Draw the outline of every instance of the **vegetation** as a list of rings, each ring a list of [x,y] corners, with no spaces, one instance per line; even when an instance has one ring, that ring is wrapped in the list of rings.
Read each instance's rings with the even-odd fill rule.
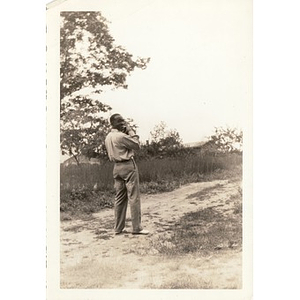
[[[156,193],[169,191],[173,190],[183,184],[201,181],[208,181],[214,179],[222,179],[236,173],[236,166],[241,165],[243,155],[235,153],[221,154],[218,156],[207,154],[201,155],[188,155],[183,157],[167,158],[156,158],[145,160],[139,160],[137,163],[139,168],[141,189],[141,193]],[[60,185],[61,189],[61,211],[64,217],[71,215],[89,214],[97,211],[104,207],[113,207],[114,191],[112,174],[113,164],[107,161],[100,165],[83,164],[81,165],[71,165],[67,167],[61,167]]]
[[[61,110],[61,153],[75,157],[77,165],[61,166],[60,175],[60,202],[61,220],[76,218],[88,218],[94,213],[104,208],[113,207],[114,191],[112,174],[113,164],[108,161],[104,144],[104,139],[110,127],[104,114],[112,108],[101,102],[99,96],[106,88],[127,88],[126,78],[136,68],[145,68],[150,59],[135,58],[123,48],[114,44],[114,40],[109,32],[106,19],[98,12],[62,12],[61,33],[60,37],[61,49],[61,84],[60,88]],[[215,132],[201,149],[189,149],[184,147],[177,129],[168,129],[166,123],[162,122],[151,131],[151,140],[142,145],[141,149],[136,155],[140,175],[141,193],[156,193],[170,191],[187,183],[220,179],[240,180],[242,175],[242,148],[243,134],[235,129],[216,128]],[[155,248],[162,257],[172,257],[187,254],[210,254],[222,250],[242,246],[242,191],[240,190],[228,200],[232,204],[231,213],[226,215],[222,213],[214,206],[184,215],[178,222],[169,224],[171,235],[160,235],[158,240],[152,240],[151,248]],[[93,276],[87,287],[92,288],[104,285],[108,277],[121,278],[126,275],[119,272],[121,261],[108,267],[94,261],[90,264],[83,263],[68,271],[72,275],[74,281],[79,288],[83,277],[89,278],[92,273],[110,275],[105,277]],[[147,286],[151,288],[180,289],[195,288],[213,288],[212,282],[179,274],[179,276],[160,285]],[[82,154],[88,157],[101,157],[100,164],[79,164],[78,156]],[[212,191],[209,188],[188,196],[196,201]],[[78,230],[78,225],[67,230]],[[128,120],[134,128],[133,120]],[[87,271],[77,277],[83,270]]]
[[[189,253],[200,252],[203,254],[209,254],[215,250],[220,250],[242,246],[242,211],[240,207],[242,203],[242,198],[239,194],[239,200],[235,202],[235,206],[234,213],[229,217],[211,207],[187,214],[169,230],[172,231],[172,236],[169,238],[162,237],[154,246],[161,254],[168,255],[180,255]]]
[[[218,174],[237,181],[237,183],[221,184],[208,184],[206,188],[196,190],[192,193],[187,193],[181,197],[180,204],[184,198],[191,203],[206,201],[199,208],[178,217],[174,218],[179,213],[175,211],[167,217],[161,220],[162,215],[150,212],[147,213],[157,227],[154,234],[144,239],[134,238],[127,234],[122,237],[122,245],[119,250],[123,255],[106,255],[112,244],[104,244],[98,250],[99,244],[94,244],[101,258],[95,255],[95,251],[90,257],[86,256],[75,266],[70,266],[63,271],[68,279],[62,276],[62,284],[64,288],[122,288],[134,285],[140,288],[163,289],[240,289],[242,285],[242,258],[241,254],[242,246],[242,191],[239,184],[241,177],[241,169],[239,165],[234,168],[213,173],[213,177]],[[93,230],[96,238],[107,240],[114,239],[111,230],[113,226],[113,216],[99,228],[99,218],[84,222],[65,224],[65,231],[79,232],[86,229]],[[132,269],[132,255],[140,262],[138,266]],[[159,202],[164,200],[164,195],[158,197]],[[120,286],[112,279],[119,278]],[[127,272],[118,272],[118,266]],[[103,278],[103,271],[110,275]],[[89,276],[95,272],[101,276]],[[128,264],[128,268],[122,268]],[[154,214],[158,218],[153,218]],[[86,251],[81,254],[86,255]]]
[[[99,95],[107,88],[127,88],[126,79],[135,68],[145,69],[149,62],[149,58],[135,58],[122,47],[115,44],[113,38],[110,34],[106,19],[98,12],[61,12],[60,51],[61,66],[60,70],[61,130],[61,148],[62,154],[67,154],[74,157],[77,162],[78,166],[61,167],[61,211],[68,214],[91,213],[96,211],[103,207],[112,207],[113,192],[112,165],[108,162],[104,142],[105,137],[109,129],[108,121],[102,114],[108,112],[112,108],[99,100]],[[221,176],[221,170],[229,170],[234,166],[242,162],[241,150],[237,145],[242,145],[242,133],[232,129],[216,128],[215,134],[211,136],[206,148],[197,151],[183,147],[179,133],[174,129],[168,129],[166,123],[162,122],[151,131],[151,140],[141,146],[141,150],[136,156],[140,171],[141,191],[145,193],[154,193],[172,190],[182,184],[195,181],[206,180],[212,176]],[[78,157],[81,153],[89,157],[101,157],[101,165],[79,164]],[[133,120],[127,120],[135,127]]]
[[[206,150],[210,152],[225,153],[237,152],[241,152],[242,151],[243,139],[243,132],[240,130],[235,129],[237,128],[228,128],[219,127],[215,128],[215,133],[209,137],[209,140],[206,146]]]
[[[77,156],[83,153],[90,157],[97,155],[105,154],[104,139],[108,131],[109,125],[107,119],[102,115],[112,109],[110,106],[103,103],[99,100],[99,95],[103,92],[105,88],[127,88],[126,80],[127,76],[137,68],[145,69],[150,58],[139,58],[134,59],[132,54],[128,53],[123,47],[114,44],[114,40],[109,31],[106,19],[102,16],[100,12],[61,12],[62,20],[60,34],[60,59],[61,63],[60,72],[60,87],[61,113],[60,117],[61,123],[61,152],[77,159]]]

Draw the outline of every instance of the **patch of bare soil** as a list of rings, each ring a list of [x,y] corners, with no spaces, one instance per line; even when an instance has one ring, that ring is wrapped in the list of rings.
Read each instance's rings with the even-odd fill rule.
[[[106,209],[94,214],[90,220],[74,220],[61,222],[61,246],[60,251],[61,257],[61,288],[115,288],[130,289],[153,288],[205,288],[209,289],[242,288],[242,247],[234,247],[221,249],[208,256],[200,252],[179,256],[165,256],[160,254],[155,245],[172,234],[173,226],[184,214],[206,208],[212,207],[225,215],[230,214],[233,208],[233,202],[229,199],[236,193],[240,186],[240,182],[229,182],[225,180],[218,181],[194,183],[183,186],[171,192],[152,195],[142,195],[142,223],[144,228],[150,231],[149,236],[131,235],[130,211],[128,215],[126,233],[114,237],[113,227],[114,223],[113,216],[113,209]],[[208,188],[209,192],[203,193]]]

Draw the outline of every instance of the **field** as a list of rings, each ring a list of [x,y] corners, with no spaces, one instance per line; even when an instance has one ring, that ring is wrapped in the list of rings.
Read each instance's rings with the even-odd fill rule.
[[[113,215],[112,202],[113,194],[111,182],[111,165],[99,166],[72,166],[72,180],[65,181],[62,185],[63,204],[61,228],[61,288],[101,288],[105,289],[116,288],[129,289],[133,288],[148,289],[242,289],[242,221],[243,217],[242,176],[241,155],[211,156],[206,162],[200,161],[200,157],[177,159],[161,159],[138,162],[141,175],[143,224],[151,233],[147,236],[135,236],[130,234],[130,216],[127,217],[125,233],[116,237],[113,233]],[[100,168],[106,172],[106,177],[99,173]],[[80,181],[79,169],[85,174]],[[107,183],[106,189],[103,184],[105,179]],[[71,206],[71,196],[75,204]],[[63,177],[68,175],[64,169]]]
[[[176,158],[168,158],[143,160],[137,161],[140,176],[141,192],[145,194],[152,194],[171,191],[185,184],[193,182],[209,181],[215,179],[222,179],[234,176],[236,166],[241,166],[242,162],[242,155],[235,153],[230,154],[210,155],[212,154],[188,156]],[[94,213],[103,208],[109,208],[113,206],[114,192],[112,174],[113,164],[105,160],[101,165],[81,164],[83,165],[73,165],[66,167],[61,167],[60,182],[61,204],[61,219],[66,220],[79,217],[83,215]]]

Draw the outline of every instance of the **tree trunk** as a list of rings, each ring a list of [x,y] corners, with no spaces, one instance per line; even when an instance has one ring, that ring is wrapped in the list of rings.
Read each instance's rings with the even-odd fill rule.
[[[70,152],[72,156],[73,156],[78,166],[80,165],[80,163],[78,159],[78,156],[74,154],[73,153],[70,149]]]

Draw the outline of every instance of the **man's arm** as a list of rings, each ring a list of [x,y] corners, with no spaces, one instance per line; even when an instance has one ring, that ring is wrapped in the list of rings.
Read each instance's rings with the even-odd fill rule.
[[[126,131],[128,134],[123,137],[123,142],[124,144],[128,149],[139,150],[140,148],[139,136],[137,135],[136,134],[128,124],[126,122]]]
[[[138,150],[140,149],[139,136],[133,133],[132,135],[124,135],[122,139],[123,144],[124,142],[125,147],[129,149]]]

